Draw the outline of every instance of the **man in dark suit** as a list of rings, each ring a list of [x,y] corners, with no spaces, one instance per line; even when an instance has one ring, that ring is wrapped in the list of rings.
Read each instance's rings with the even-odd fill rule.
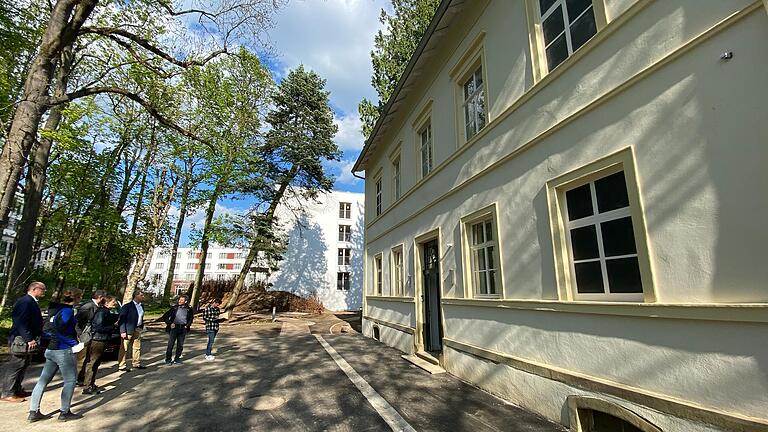
[[[42,335],[43,323],[41,311],[38,305],[38,300],[44,297],[46,288],[42,282],[32,282],[27,289],[27,294],[17,300],[13,306],[12,315],[12,325],[9,336],[9,346],[18,335],[27,343],[28,349],[37,349],[37,339]],[[5,365],[2,377],[2,392],[0,400],[8,402],[22,402],[30,393],[23,391],[21,386],[25,372],[31,361],[31,355],[17,355],[11,354]]]
[[[85,374],[85,366],[90,359],[91,355],[91,339],[93,332],[91,326],[94,316],[107,293],[103,290],[95,290],[92,295],[92,299],[79,307],[76,316],[76,330],[79,340],[84,343],[84,348],[77,353],[77,385],[84,386]]]
[[[133,367],[137,369],[145,369],[140,360],[141,350],[141,335],[144,325],[143,317],[144,313],[142,303],[144,299],[144,293],[137,289],[134,293],[133,300],[122,306],[120,310],[118,325],[122,340],[118,358],[118,366],[119,370],[128,372],[132,370],[127,364],[126,355],[129,349],[132,353],[131,358]]]

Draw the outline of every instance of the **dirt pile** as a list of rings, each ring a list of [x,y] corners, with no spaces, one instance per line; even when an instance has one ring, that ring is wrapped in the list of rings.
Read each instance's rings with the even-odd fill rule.
[[[273,307],[275,307],[277,312],[295,312],[322,313],[324,308],[317,298],[313,297],[306,298],[284,291],[273,291],[260,290],[241,293],[238,297],[234,312],[256,312],[271,313]],[[223,295],[223,304],[227,304],[230,294],[228,293]]]

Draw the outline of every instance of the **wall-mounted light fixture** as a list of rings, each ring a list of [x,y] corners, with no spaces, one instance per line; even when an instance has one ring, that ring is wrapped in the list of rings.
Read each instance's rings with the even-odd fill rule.
[[[723,52],[720,56],[720,59],[723,61],[728,61],[732,59],[733,59],[733,52],[731,51],[725,51],[727,52]]]

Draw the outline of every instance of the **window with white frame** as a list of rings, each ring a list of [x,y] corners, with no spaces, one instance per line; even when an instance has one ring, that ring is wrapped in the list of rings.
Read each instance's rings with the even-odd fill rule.
[[[431,122],[429,122],[419,131],[420,147],[420,152],[421,174],[422,178],[427,176],[433,170],[433,144]]]
[[[374,283],[373,285],[375,289],[375,295],[379,295],[379,296],[383,295],[382,266],[382,255],[378,255],[374,257]]]
[[[548,70],[551,71],[571,55],[597,33],[597,25],[593,0],[538,0],[540,18],[544,47]]]
[[[404,267],[403,250],[402,245],[392,249],[391,255],[392,263],[392,287],[394,296],[404,296]]]
[[[351,259],[351,249],[349,248],[339,248],[338,251],[338,265],[350,265]]]
[[[206,260],[208,260],[212,259],[212,254],[213,253],[209,252],[207,253],[206,254]]]
[[[337,272],[337,290],[342,291],[349,291],[350,287],[350,272]]]
[[[342,201],[339,205],[339,218],[342,219],[351,219],[351,203],[343,202]]]
[[[569,258],[576,297],[582,299],[615,295],[622,297],[633,294],[642,299],[643,286],[629,199],[624,171],[618,171],[569,189],[565,191],[565,225]]]
[[[498,296],[501,292],[498,267],[498,251],[493,213],[468,223],[468,234],[471,275],[471,282],[474,294],[479,297],[488,296]]]
[[[241,253],[235,253],[235,259],[243,259],[244,257],[244,253],[240,252]]]
[[[401,195],[401,158],[399,154],[392,160],[392,181],[393,195],[395,201],[399,199]]]
[[[351,226],[349,225],[339,225],[339,228],[338,241],[343,242],[350,242],[351,240]]]
[[[188,259],[189,258],[195,258],[196,256],[196,252],[192,250],[191,250],[187,252]]]
[[[487,114],[486,111],[486,100],[485,87],[482,72],[482,67],[478,67],[466,80],[462,85],[463,91],[463,104],[465,135],[465,140],[469,140],[481,130],[485,126]]]
[[[221,270],[226,269],[227,264],[225,263],[218,263],[217,268]]]
[[[235,270],[241,270],[242,268],[242,263],[234,263],[233,268]]]
[[[155,268],[158,269],[163,269],[164,267],[164,263],[162,262],[157,262]]]
[[[218,254],[218,258],[221,259],[226,259],[227,254],[223,252],[221,252]]]
[[[176,270],[180,269],[180,263],[176,262],[174,265],[174,270]]]
[[[187,269],[195,269],[195,263],[190,263],[192,262],[188,263],[187,264]]]
[[[188,273],[184,275],[184,279],[188,281],[190,281],[194,279],[195,275],[194,273]]]
[[[376,216],[381,215],[382,211],[382,202],[383,194],[382,179],[380,174],[375,180],[375,205],[376,213],[375,211]]]

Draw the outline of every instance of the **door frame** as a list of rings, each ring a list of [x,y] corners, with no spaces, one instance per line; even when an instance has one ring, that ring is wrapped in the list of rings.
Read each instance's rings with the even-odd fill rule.
[[[424,255],[424,244],[433,240],[437,241],[439,269],[438,275],[440,286],[440,300],[438,303],[438,311],[440,322],[440,329],[444,339],[445,337],[444,319],[442,303],[443,295],[443,264],[441,233],[440,227],[438,227],[414,237],[414,275],[413,279],[414,285],[416,328],[414,340],[414,345],[415,351],[425,351],[424,331],[426,320],[425,313],[423,277],[422,271]]]

